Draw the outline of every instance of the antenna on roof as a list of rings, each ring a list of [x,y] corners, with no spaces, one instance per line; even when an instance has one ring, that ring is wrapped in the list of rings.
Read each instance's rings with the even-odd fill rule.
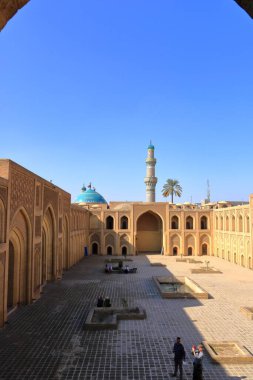
[[[210,183],[208,178],[207,180],[207,200],[209,204],[210,202]]]

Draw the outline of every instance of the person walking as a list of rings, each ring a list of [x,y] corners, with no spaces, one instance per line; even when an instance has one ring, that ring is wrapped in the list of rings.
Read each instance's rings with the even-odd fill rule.
[[[182,366],[183,362],[185,359],[185,352],[183,344],[181,342],[181,338],[179,337],[177,337],[176,341],[173,348],[174,357],[174,361],[175,365],[174,372],[172,375],[172,377],[176,377],[177,376],[178,368],[179,370],[180,376],[180,380],[184,379],[183,378],[183,370]]]
[[[194,357],[193,364],[193,380],[203,380],[203,374],[202,376],[203,368],[202,364],[203,356],[203,347],[201,344],[197,346],[197,349],[194,345],[192,348],[192,353]]]

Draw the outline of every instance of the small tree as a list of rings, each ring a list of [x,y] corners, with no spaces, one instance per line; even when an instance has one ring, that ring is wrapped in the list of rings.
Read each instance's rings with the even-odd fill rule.
[[[167,179],[167,180],[163,187],[162,191],[162,195],[165,197],[167,197],[171,195],[171,201],[173,204],[173,197],[174,195],[180,197],[181,197],[182,193],[182,188],[180,185],[178,180],[171,179]]]

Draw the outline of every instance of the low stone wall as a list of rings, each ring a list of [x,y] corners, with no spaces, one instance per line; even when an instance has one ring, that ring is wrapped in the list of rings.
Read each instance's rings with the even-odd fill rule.
[[[203,346],[214,362],[224,364],[224,363],[231,364],[240,364],[253,363],[253,355],[248,351],[246,347],[241,345],[238,341],[203,341]]]

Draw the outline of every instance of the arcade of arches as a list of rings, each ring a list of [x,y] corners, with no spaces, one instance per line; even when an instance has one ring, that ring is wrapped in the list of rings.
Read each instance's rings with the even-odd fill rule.
[[[135,255],[143,253],[161,254],[174,256],[179,255],[192,256],[213,255],[246,267],[252,269],[252,231],[253,195],[251,195],[248,204],[234,206],[230,204],[218,203],[212,206],[182,205],[172,205],[166,202],[112,202],[108,204],[85,205],[71,204],[70,194],[13,162],[9,160],[0,160],[0,327],[7,320],[9,312],[19,305],[29,303],[38,298],[47,282],[61,279],[63,272],[87,255]]]

